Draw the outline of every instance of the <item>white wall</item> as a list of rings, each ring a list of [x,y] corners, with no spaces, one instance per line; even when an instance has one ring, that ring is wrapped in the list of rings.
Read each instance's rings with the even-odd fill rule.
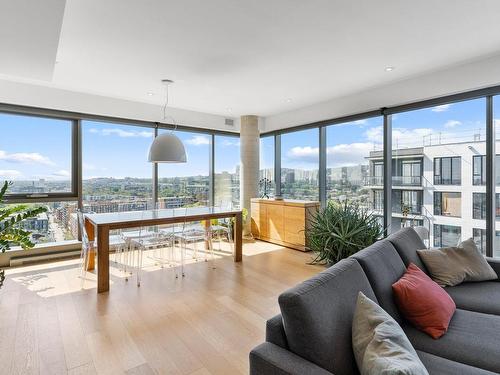
[[[447,95],[500,84],[500,55],[494,56],[422,75],[364,91],[356,94],[337,98],[292,111],[266,117],[264,131],[270,131],[359,113],[378,109]]]
[[[148,121],[158,122],[162,120],[162,107],[158,105],[113,98],[36,85],[5,80],[0,80],[0,103],[14,104],[67,111]],[[235,126],[226,126],[224,121],[226,117],[187,110],[168,108],[168,114],[174,117],[178,124],[202,128],[239,132],[239,118],[234,118]]]

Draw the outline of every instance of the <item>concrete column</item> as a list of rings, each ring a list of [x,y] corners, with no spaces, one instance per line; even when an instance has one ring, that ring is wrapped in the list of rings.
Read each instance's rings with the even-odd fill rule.
[[[240,135],[240,160],[241,164],[240,171],[240,201],[241,207],[248,209],[248,215],[243,227],[243,235],[247,237],[251,237],[251,198],[258,197],[259,167],[260,155],[259,156],[260,136],[258,121],[258,116],[252,115],[241,116],[240,122],[241,126]]]

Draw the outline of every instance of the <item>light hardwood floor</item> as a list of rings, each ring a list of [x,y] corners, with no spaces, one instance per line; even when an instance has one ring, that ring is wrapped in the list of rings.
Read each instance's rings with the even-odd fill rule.
[[[261,242],[244,245],[244,263],[234,263],[229,255],[217,258],[215,270],[208,262],[200,261],[187,265],[185,279],[175,279],[173,270],[149,264],[143,273],[140,288],[136,287],[134,278],[126,283],[123,273],[113,266],[111,270],[110,293],[96,295],[95,275],[89,275],[82,291],[77,260],[72,260],[8,269],[5,285],[0,291],[0,374],[197,374],[248,374],[248,354],[250,349],[264,340],[266,319],[278,313],[277,296],[284,290],[322,270],[321,266],[306,265],[312,255]]]

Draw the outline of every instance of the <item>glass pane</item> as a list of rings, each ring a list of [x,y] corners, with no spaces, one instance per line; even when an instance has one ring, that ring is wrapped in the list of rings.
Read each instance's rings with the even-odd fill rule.
[[[319,200],[319,182],[318,178],[319,164],[319,131],[318,128],[283,134],[281,137],[281,191],[284,198],[292,199],[311,200],[315,201]]]
[[[152,164],[147,161],[148,152],[153,139],[153,130],[148,128],[110,123],[87,121],[82,121],[83,175],[83,200],[84,210],[88,212],[113,212],[119,210],[139,210],[145,207],[152,207]]]
[[[238,137],[222,136],[215,136],[215,195],[214,205],[227,204],[231,203],[235,206],[239,206],[240,192],[240,142]]]
[[[379,215],[383,209],[383,202],[381,190],[375,190],[375,194],[367,187],[372,186],[383,186],[383,163],[370,163],[371,157],[377,157],[383,148],[382,125],[382,117],[376,117],[356,121],[328,126],[326,131],[327,137],[327,199],[337,201],[346,200],[359,203],[363,207],[376,210]]]
[[[187,163],[158,163],[158,201],[161,208],[175,208],[189,206],[208,206],[209,202],[209,157],[211,136],[206,134],[194,133],[179,131],[174,132],[180,139],[185,146],[187,159]],[[160,134],[169,130],[160,130]]]
[[[0,112],[0,181],[7,180],[14,182],[8,192],[13,194],[68,193],[72,191],[71,177],[72,173],[72,121],[30,116],[5,114]]]
[[[274,162],[274,153],[275,151],[274,136],[270,136],[266,137],[262,137],[260,140],[260,171],[259,176],[260,180],[259,185],[259,192],[260,196],[266,196],[273,197],[275,194]]]
[[[28,206],[33,208],[41,206],[46,207],[47,212],[40,214],[36,217],[24,220],[21,224],[21,228],[31,231],[31,239],[36,245],[45,244],[53,244],[62,243],[69,241],[77,240],[78,236],[78,226],[76,214],[77,202],[51,202],[49,203],[44,203],[28,204]],[[20,246],[13,245],[10,250],[20,250]]]
[[[392,118],[393,191],[403,191],[401,208],[393,204],[392,222],[392,232],[403,226],[414,226],[421,222],[430,232],[429,245],[442,243],[456,245],[458,236],[463,239],[472,237],[473,226],[481,228],[474,220],[473,193],[485,192],[485,187],[481,183],[482,155],[485,155],[485,98],[453,103],[437,107],[427,108],[395,114]],[[406,201],[406,191],[414,191],[417,197],[411,202]],[[478,162],[472,159],[479,155]],[[479,175],[474,176],[479,168]],[[434,229],[441,231],[434,234]]]

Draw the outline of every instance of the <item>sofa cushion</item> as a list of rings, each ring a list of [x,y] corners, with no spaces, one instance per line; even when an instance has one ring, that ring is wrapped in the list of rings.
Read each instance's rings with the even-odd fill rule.
[[[427,248],[413,228],[409,227],[405,227],[387,237],[387,240],[391,242],[399,254],[406,267],[411,263],[413,263],[423,271],[428,274],[427,269],[418,255],[416,251]]]
[[[392,244],[386,240],[381,240],[351,256],[359,262],[365,272],[378,300],[379,305],[395,319],[400,323],[402,322],[402,317],[396,305],[393,295],[392,286],[406,271],[406,267]]]
[[[495,372],[500,372],[500,347],[498,339],[498,332],[500,332],[500,317],[498,316],[457,309],[450,323],[447,333],[438,340],[431,339],[431,337],[415,328],[409,323],[403,324],[403,328],[407,336],[416,350],[424,351],[450,360],[463,363],[472,366]]]
[[[457,286],[444,288],[444,289],[452,298],[458,308],[466,310],[489,314],[500,315],[500,283],[497,281],[485,281],[487,282],[473,283],[463,283]]]
[[[283,348],[288,349],[288,346],[286,336],[284,329],[281,313],[266,321],[266,342],[270,342]]]
[[[471,238],[460,243],[459,247],[452,247],[428,250],[416,250],[430,273],[433,280],[443,287],[460,285],[463,282],[476,282],[494,280],[498,279],[498,276],[478,249],[473,239]]]
[[[436,339],[446,333],[451,319],[456,309],[455,303],[447,293],[427,275],[411,262],[402,278],[392,285],[392,287],[397,306],[404,317],[416,327]]]
[[[382,374],[429,375],[410,342],[398,323],[377,304],[366,297],[363,293],[359,291],[352,327],[352,343],[356,361],[361,375]]]
[[[358,372],[352,348],[352,337],[351,332],[352,320],[359,290],[375,302],[378,302],[365,274],[355,259],[348,258],[298,285],[286,291],[279,296],[279,301],[288,345],[291,351],[300,356],[335,374],[357,374]]]
[[[453,361],[421,351],[417,351],[418,356],[428,371],[430,375],[494,375],[495,373]]]

